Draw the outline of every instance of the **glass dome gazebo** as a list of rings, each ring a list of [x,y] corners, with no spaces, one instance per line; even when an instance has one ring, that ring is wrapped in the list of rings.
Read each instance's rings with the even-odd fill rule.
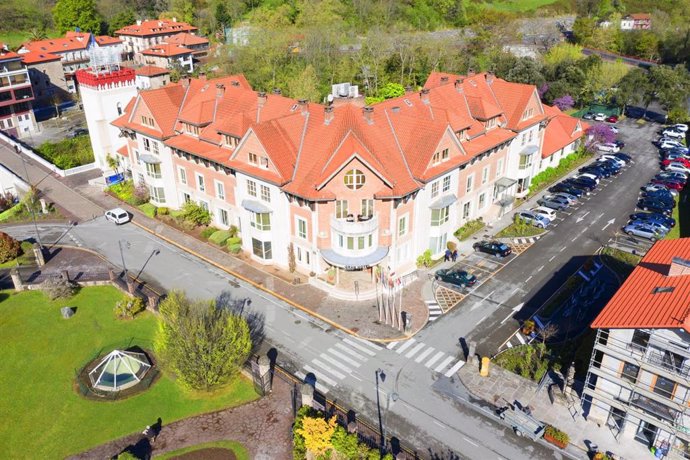
[[[92,387],[99,390],[114,392],[129,388],[138,384],[151,367],[150,362],[145,354],[140,352],[114,350],[106,355],[96,367],[89,372],[89,377]]]

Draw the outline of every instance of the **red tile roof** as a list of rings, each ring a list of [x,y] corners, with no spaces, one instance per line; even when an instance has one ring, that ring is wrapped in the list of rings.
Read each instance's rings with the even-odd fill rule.
[[[203,37],[188,33],[180,33],[170,37],[166,39],[166,42],[170,44],[175,44],[185,46],[191,46],[209,44],[209,40]]]
[[[149,66],[144,66],[140,68],[136,69],[136,75],[150,77],[161,75],[168,74],[171,72],[167,69],[155,66]]]
[[[592,328],[681,328],[690,333],[690,274],[669,276],[669,268],[674,256],[690,261],[690,238],[670,239],[656,242],[591,325]],[[656,288],[667,288],[668,292],[656,292]]]
[[[11,51],[9,51],[9,49],[6,44],[0,42],[0,61],[15,59],[19,58],[18,54]]]
[[[19,53],[26,64],[31,64],[52,61],[60,58],[60,54],[79,50],[86,50],[88,47],[93,34],[86,32],[67,31],[64,37],[34,41],[25,42],[20,48]],[[100,46],[109,46],[121,44],[122,41],[118,38],[106,36],[93,36],[96,43]]]
[[[547,158],[578,139],[584,135],[589,125],[576,118],[570,116],[562,112],[556,107],[544,105],[545,111],[549,119],[544,136],[544,141],[542,147],[542,158]]]
[[[21,57],[24,63],[29,65],[52,61],[58,61],[62,58],[58,55],[50,53],[45,53],[32,51],[30,52],[21,54]]]
[[[105,36],[96,36],[95,39],[99,46],[108,46],[120,44],[123,42],[120,38],[107,36],[108,35],[103,35]]]
[[[164,43],[156,45],[142,51],[140,53],[144,55],[157,56],[170,57],[182,55],[187,54],[191,54],[192,50],[181,45],[176,44]]]
[[[141,21],[141,24],[135,24],[123,27],[115,32],[116,35],[133,36],[146,36],[166,34],[170,35],[182,32],[192,32],[197,30],[197,28],[186,23],[182,22],[177,22],[170,20],[160,19],[162,20],[149,20]]]
[[[115,151],[118,153],[118,154],[124,157],[129,157],[129,152],[128,147],[129,146],[125,145]]]
[[[651,15],[647,13],[633,13],[629,15],[630,18],[634,20],[651,20]]]

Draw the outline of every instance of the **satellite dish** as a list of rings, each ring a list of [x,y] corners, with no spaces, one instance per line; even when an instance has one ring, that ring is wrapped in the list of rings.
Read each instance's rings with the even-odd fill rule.
[[[329,103],[332,103],[334,99],[334,98],[333,94],[328,94],[327,99]]]

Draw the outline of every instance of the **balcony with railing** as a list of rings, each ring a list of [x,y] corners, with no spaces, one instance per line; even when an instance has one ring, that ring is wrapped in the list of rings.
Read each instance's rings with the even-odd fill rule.
[[[354,236],[368,234],[377,230],[379,225],[378,218],[376,215],[367,216],[365,215],[356,215],[350,214],[343,218],[338,218],[332,215],[330,225],[333,230],[341,234]]]

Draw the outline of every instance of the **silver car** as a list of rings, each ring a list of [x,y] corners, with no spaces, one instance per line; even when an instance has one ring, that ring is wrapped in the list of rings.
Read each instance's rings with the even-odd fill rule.
[[[537,201],[538,204],[552,209],[559,210],[565,209],[569,206],[568,201],[564,198],[553,195],[545,195]]]
[[[652,226],[645,223],[630,223],[623,228],[624,233],[629,235],[636,236],[647,239],[651,241],[655,241],[661,239],[665,236],[667,232],[661,232],[652,227]]]

